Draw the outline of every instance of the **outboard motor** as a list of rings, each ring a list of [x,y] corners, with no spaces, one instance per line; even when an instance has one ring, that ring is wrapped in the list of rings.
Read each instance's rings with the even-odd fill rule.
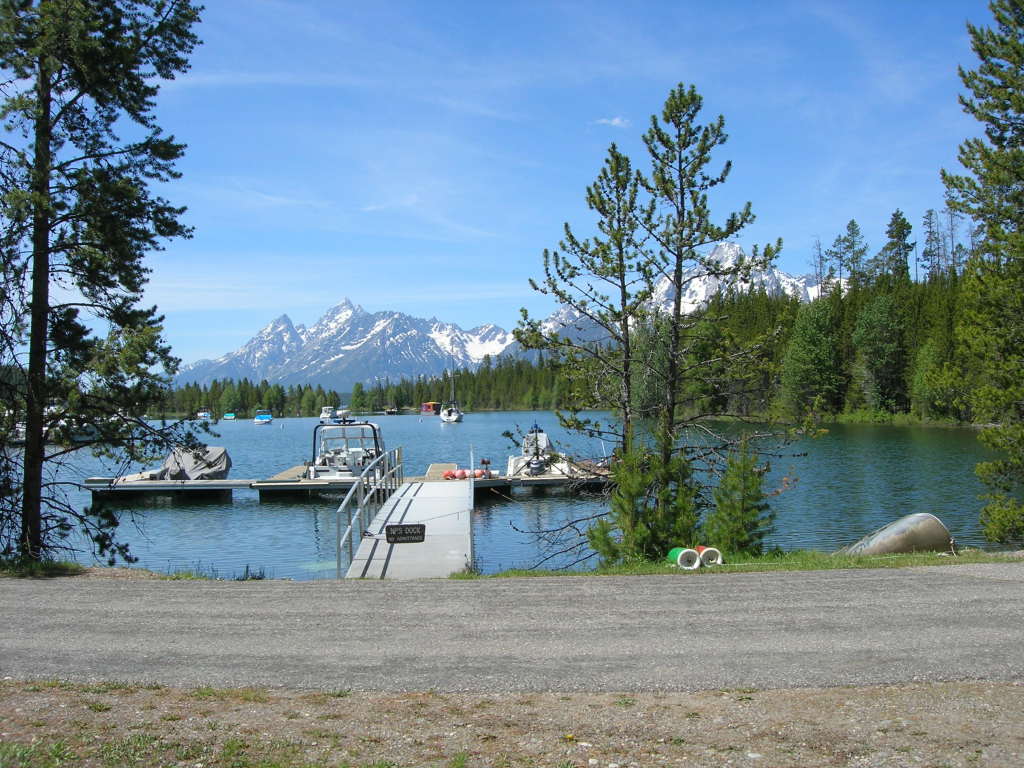
[[[547,462],[544,458],[538,457],[532,457],[527,463],[527,474],[531,476],[536,476],[544,473],[547,467]]]
[[[529,457],[526,467],[527,474],[531,476],[540,475],[546,471],[548,462],[548,456],[550,449],[550,440],[544,431],[535,423],[526,435],[523,442],[522,449],[523,456]]]

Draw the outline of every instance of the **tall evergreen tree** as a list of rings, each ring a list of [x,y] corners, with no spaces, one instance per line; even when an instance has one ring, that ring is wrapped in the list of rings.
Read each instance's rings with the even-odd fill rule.
[[[892,294],[879,294],[868,299],[858,316],[853,338],[862,365],[867,374],[865,397],[872,408],[892,412],[905,410],[907,401],[905,377],[906,363],[906,352],[903,336],[903,320],[901,308]]]
[[[627,453],[635,414],[633,329],[641,321],[642,309],[651,295],[652,267],[639,232],[638,180],[629,160],[613,143],[596,181],[586,189],[587,207],[596,213],[598,234],[581,240],[566,222],[559,251],[543,251],[544,277],[540,283],[530,280],[533,289],[556,299],[560,305],[594,324],[601,335],[580,340],[564,329],[544,332],[540,321],[529,319],[525,310],[515,338],[528,348],[547,351],[564,372],[576,398],[573,410],[562,422],[570,428],[613,437]],[[620,420],[620,425],[602,423],[578,415],[582,408],[612,408]]]
[[[923,268],[925,279],[932,278],[944,271],[945,265],[945,247],[938,215],[934,209],[928,209],[925,213],[922,224],[924,236],[924,242],[919,261]]]
[[[799,420],[815,402],[827,411],[834,413],[841,409],[844,395],[840,351],[837,297],[829,296],[800,307],[782,364],[780,395],[783,410],[788,417]]]
[[[912,226],[899,208],[892,215],[886,229],[886,242],[876,257],[872,260],[871,269],[872,276],[877,280],[881,279],[889,288],[895,283],[907,283],[910,277],[909,266],[910,258],[917,244],[909,241],[912,230]]]
[[[758,555],[762,553],[765,539],[773,530],[775,517],[763,489],[764,468],[759,465],[757,454],[751,450],[745,438],[730,454],[725,471],[718,486],[713,490],[714,508],[703,522],[701,529],[704,541],[712,544],[728,555],[742,552]]]
[[[154,310],[138,307],[147,273],[142,257],[168,238],[189,236],[179,219],[183,210],[152,193],[150,185],[176,178],[174,166],[184,147],[162,133],[154,118],[159,82],[185,70],[197,39],[193,31],[200,10],[187,0],[20,0],[0,4],[0,66],[8,77],[3,94],[4,140],[0,146],[0,184],[4,278],[27,282],[28,321],[3,327],[5,335],[28,350],[23,407],[26,435],[16,514],[11,508],[5,522],[20,518],[16,550],[25,558],[40,559],[76,519],[88,527],[100,551],[119,551],[109,533],[116,521],[98,514],[81,514],[56,497],[43,465],[62,456],[62,451],[46,453],[44,444],[89,435],[99,443],[139,456],[142,421],[133,419],[162,398],[165,381],[178,364],[161,338],[161,319]],[[156,443],[170,436],[148,433]],[[101,336],[91,335],[98,324]]]
[[[698,121],[704,102],[694,86],[679,85],[670,92],[659,116],[653,115],[644,139],[651,162],[651,174],[643,182],[651,197],[645,208],[642,225],[658,252],[656,268],[667,281],[673,302],[665,320],[666,367],[662,375],[659,434],[661,463],[668,467],[672,452],[679,449],[678,440],[681,424],[678,411],[686,387],[720,362],[716,359],[687,357],[691,348],[702,344],[700,330],[714,324],[715,318],[689,316],[683,311],[682,297],[691,282],[713,276],[728,285],[749,277],[751,270],[769,267],[781,248],[781,239],[761,252],[755,245],[749,259],[727,264],[717,262],[701,250],[731,238],[754,220],[750,202],[719,224],[713,222],[707,193],[727,181],[732,162],[726,161],[718,172],[709,168],[714,151],[728,141],[723,116],[703,125]],[[734,358],[749,356],[750,350],[732,350]]]
[[[981,516],[987,537],[999,541],[1024,541],[1024,298],[1024,3],[1020,0],[992,0],[993,28],[967,26],[972,46],[980,62],[975,70],[960,69],[960,77],[968,93],[959,96],[963,110],[981,123],[985,136],[968,139],[960,145],[959,159],[966,172],[965,176],[943,171],[950,206],[985,226],[980,255],[970,258],[963,287],[963,320],[957,331],[970,367],[984,376],[982,385],[974,391],[973,404],[977,415],[998,425],[983,431],[980,439],[1001,453],[1000,459],[979,464],[976,471],[991,490]]]

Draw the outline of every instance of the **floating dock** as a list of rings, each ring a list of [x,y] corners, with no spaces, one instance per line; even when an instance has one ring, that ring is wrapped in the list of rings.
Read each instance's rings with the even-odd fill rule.
[[[259,492],[261,500],[268,496],[276,497],[282,495],[303,495],[310,496],[322,493],[333,493],[346,492],[358,481],[358,477],[337,477],[329,479],[324,478],[312,479],[308,477],[306,465],[298,465],[263,480],[252,481],[250,487]]]
[[[230,498],[234,490],[249,489],[254,481],[245,479],[229,480],[142,480],[126,481],[122,478],[108,478],[90,477],[83,482],[84,486],[93,493],[94,498],[117,496],[125,497],[162,495],[181,496],[213,496]]]
[[[82,484],[98,498],[129,497],[167,495],[182,497],[197,495],[218,495],[229,498],[234,490],[256,490],[261,500],[283,496],[300,496],[311,497],[323,494],[338,494],[347,492],[358,479],[354,477],[310,480],[306,474],[306,466],[298,465],[266,479],[126,481],[122,478],[89,477]],[[477,494],[491,489],[532,488],[564,488],[593,490],[608,486],[608,476],[599,474],[570,476],[549,473],[535,476],[523,475],[510,477],[505,475],[474,479],[473,485]],[[444,469],[454,469],[456,464],[432,464],[426,476],[407,479],[415,481],[465,486],[466,480],[443,480],[440,474]]]

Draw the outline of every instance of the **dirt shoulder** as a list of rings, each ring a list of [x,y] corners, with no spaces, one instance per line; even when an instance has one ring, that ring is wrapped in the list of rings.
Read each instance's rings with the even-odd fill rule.
[[[1018,683],[961,682],[827,689],[737,690],[652,694],[470,694],[325,692],[267,689],[186,689],[130,684],[92,684],[5,680],[0,683],[0,766],[189,766],[193,768],[264,766],[435,766],[449,768],[476,766],[623,766],[694,765],[833,766],[937,766],[1020,765],[1024,759],[1024,737],[1020,729],[1020,714],[1024,709],[1024,686]]]

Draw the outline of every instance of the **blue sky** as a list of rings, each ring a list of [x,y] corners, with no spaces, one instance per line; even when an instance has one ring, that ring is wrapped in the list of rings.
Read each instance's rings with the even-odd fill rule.
[[[736,239],[745,247],[783,237],[782,270],[805,274],[815,236],[826,246],[856,217],[873,252],[879,248],[891,212],[900,207],[918,230],[924,210],[944,203],[938,169],[956,167],[956,146],[978,128],[959,108],[957,65],[975,66],[964,22],[989,24],[987,5],[979,1],[742,2],[725,0],[658,2],[357,2],[330,0],[208,0],[190,73],[162,87],[158,112],[163,127],[189,146],[180,178],[161,192],[184,206],[196,236],[152,255],[147,299],[166,314],[166,336],[185,363],[235,349],[280,313],[307,324],[347,296],[370,311],[393,309],[473,327],[490,321],[511,329],[522,306],[541,316],[553,308],[526,283],[540,274],[542,249],[556,247],[566,220],[583,236],[594,226],[583,198],[614,140],[641,170],[647,166],[641,136],[673,85],[692,82],[704,97],[706,121],[723,113],[730,139],[715,157],[734,162],[730,179],[710,200],[719,220],[749,199],[758,220]]]

